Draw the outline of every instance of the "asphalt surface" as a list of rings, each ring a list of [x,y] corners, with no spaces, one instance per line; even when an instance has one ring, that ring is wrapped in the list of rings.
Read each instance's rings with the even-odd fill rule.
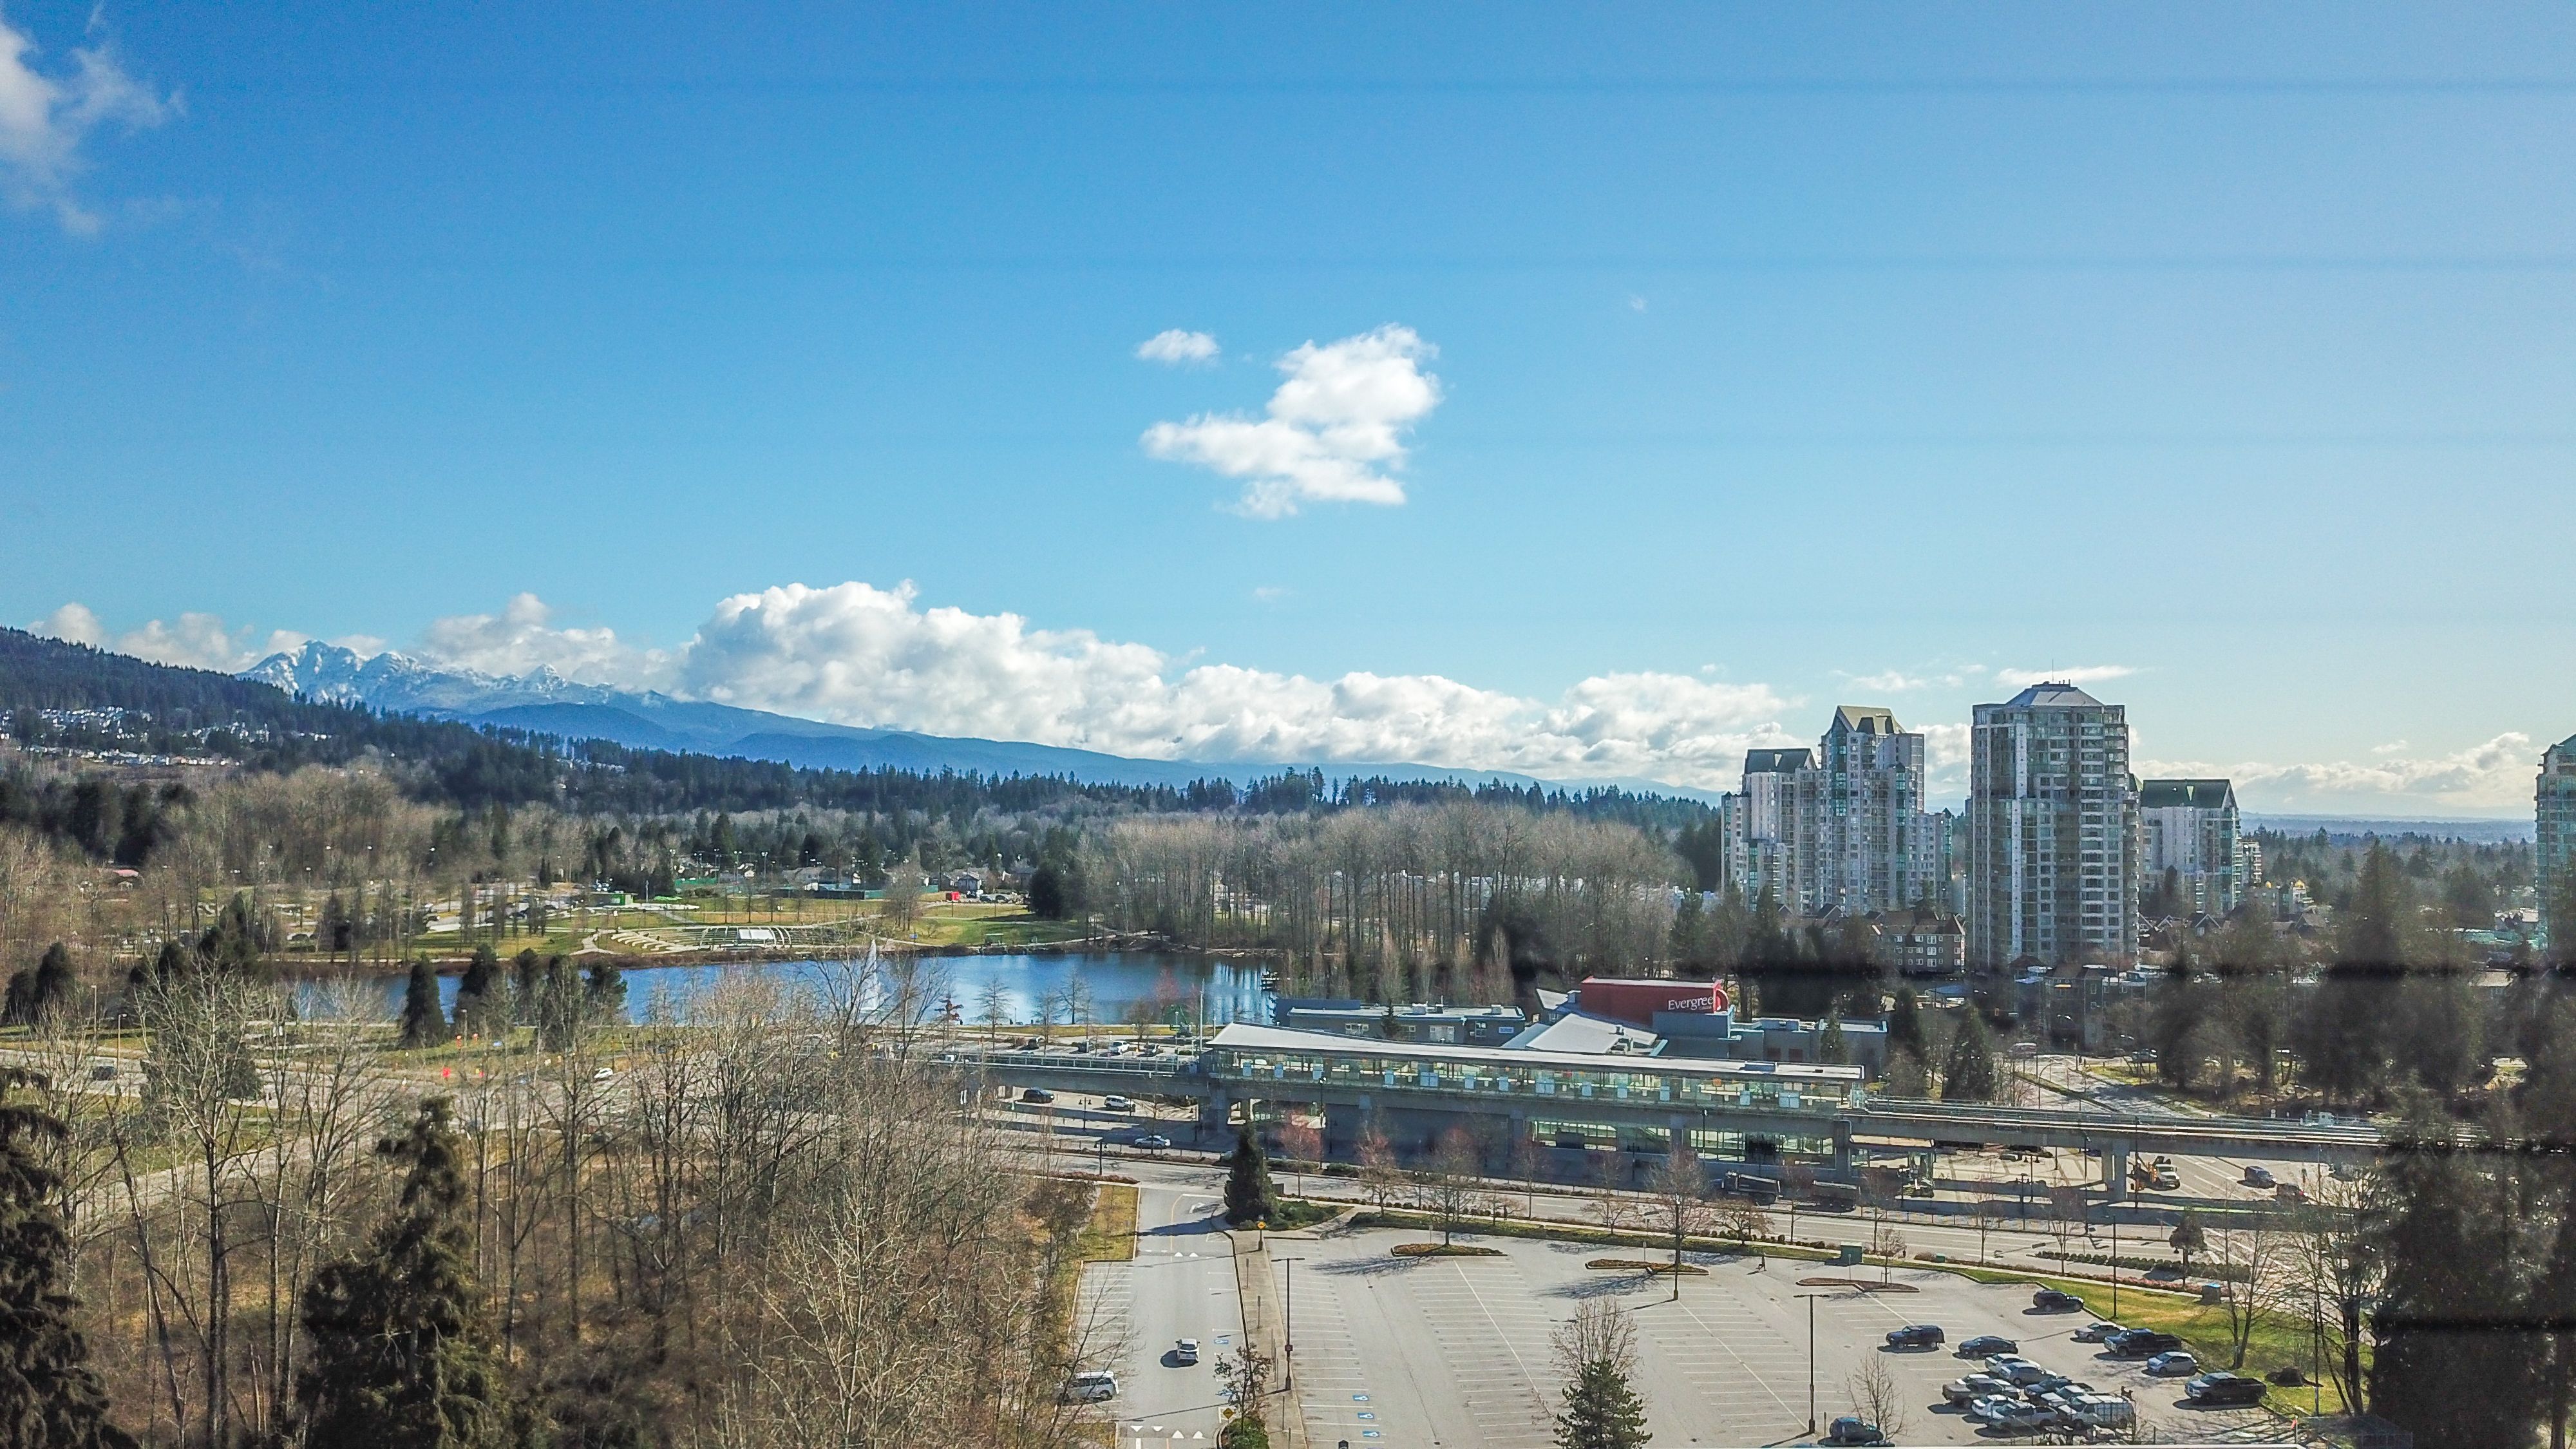
[[[1140,1185],[1136,1252],[1132,1262],[1095,1264],[1084,1274],[1081,1343],[1084,1366],[1110,1368],[1119,1379],[1119,1396],[1103,1407],[1114,1415],[1119,1445],[1213,1444],[1220,1424],[1218,1362],[1241,1341],[1242,1325],[1231,1240],[1215,1215],[1219,1202],[1212,1193],[1190,1185]],[[1197,1339],[1202,1350],[1197,1365],[1180,1365],[1173,1347],[1184,1337]]]
[[[1893,1372],[1907,1409],[1896,1436],[1904,1443],[1974,1443],[1993,1437],[1940,1402],[1940,1384],[1977,1366],[1948,1350],[1897,1352],[1884,1348],[1884,1333],[1909,1322],[1942,1323],[1953,1346],[1978,1333],[2012,1337],[2025,1355],[2109,1393],[2133,1392],[2143,1421],[2201,1438],[2264,1420],[2262,1410],[2194,1411],[2180,1407],[2180,1382],[2148,1378],[2139,1364],[2112,1360],[2070,1338],[2087,1316],[2032,1313],[2026,1287],[1975,1284],[1941,1272],[1897,1270],[1891,1281],[1915,1291],[1859,1291],[1848,1280],[1878,1283],[1878,1270],[1754,1265],[1731,1257],[1695,1257],[1709,1274],[1685,1278],[1678,1303],[1666,1285],[1634,1272],[1584,1268],[1602,1249],[1509,1239],[1490,1240],[1500,1257],[1395,1259],[1388,1249],[1419,1235],[1375,1230],[1306,1242],[1274,1237],[1271,1252],[1300,1254],[1296,1327],[1299,1396],[1312,1445],[1546,1449],[1562,1384],[1549,1337],[1585,1298],[1602,1297],[1632,1311],[1640,1339],[1636,1386],[1658,1445],[1779,1444],[1809,1441],[1807,1293],[1814,1298],[1814,1407],[1818,1431],[1856,1405],[1848,1381],[1864,1361],[1881,1361]],[[1845,1280],[1802,1288],[1800,1278]]]

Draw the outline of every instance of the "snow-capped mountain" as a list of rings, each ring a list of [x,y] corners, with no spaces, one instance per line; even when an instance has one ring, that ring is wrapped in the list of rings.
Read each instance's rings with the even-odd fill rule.
[[[618,701],[621,691],[568,681],[545,666],[526,676],[494,676],[470,670],[446,670],[392,651],[363,658],[348,648],[311,640],[296,652],[274,654],[238,676],[325,703],[360,704],[381,710],[463,716],[520,706],[552,704],[608,704]]]

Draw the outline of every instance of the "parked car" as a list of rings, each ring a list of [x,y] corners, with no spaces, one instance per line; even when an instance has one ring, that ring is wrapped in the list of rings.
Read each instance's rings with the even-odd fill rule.
[[[1150,1151],[1170,1150],[1174,1145],[1172,1139],[1160,1134],[1144,1134],[1133,1139],[1132,1144],[1135,1149]]]
[[[2073,1341],[2081,1343],[2102,1343],[2117,1335],[2126,1331],[2121,1325],[2107,1321],[2097,1321],[2073,1333]]]
[[[2258,1165],[2248,1165],[2243,1170],[2241,1182],[2246,1186],[2258,1188],[2270,1188],[2275,1186],[2276,1180],[2274,1176],[2268,1169]]]
[[[2009,1392],[2013,1386],[2006,1380],[1981,1372],[1966,1375],[1942,1385],[1943,1400],[1949,1404],[1968,1405],[1982,1399]]]
[[[2178,1337],[2168,1332],[2143,1328],[2125,1330],[2105,1340],[2105,1347],[2114,1355],[2119,1357],[2140,1358],[2180,1349],[2182,1345]]]
[[[1023,1102],[1046,1104],[1055,1101],[1051,1092],[1041,1088],[1032,1087],[1024,1090],[1021,1096]]]
[[[1910,1324],[1885,1333],[1885,1342],[1890,1348],[1905,1349],[1920,1349],[1937,1348],[1946,1341],[1945,1331],[1937,1324]]]
[[[1986,1416],[1985,1422],[1996,1429],[2011,1433],[2029,1433],[2048,1428],[2055,1420],[2055,1411],[2024,1401],[1998,1401],[1996,1408]]]
[[[2033,1307],[2042,1312],[2057,1312],[2080,1311],[2085,1307],[2082,1299],[2073,1294],[2054,1288],[2041,1288],[2033,1294]]]
[[[2268,1386],[2259,1377],[2224,1371],[2217,1371],[2194,1376],[2185,1386],[2185,1398],[2197,1404],[2214,1407],[2260,1404],[2266,1395]]]
[[[2307,1200],[2306,1192],[2299,1184],[2288,1182],[2279,1182],[2274,1189],[2275,1200],[2291,1204],[2304,1204]]]
[[[1114,1374],[1107,1371],[1088,1371],[1074,1374],[1067,1382],[1060,1396],[1063,1402],[1072,1403],[1102,1402],[1117,1397],[1118,1385]]]
[[[2144,1368],[2148,1375],[2161,1377],[2178,1377],[2196,1374],[2198,1370],[2196,1358],[2187,1351],[2174,1350],[2156,1354],[2148,1360]]]
[[[2135,1407],[2131,1401],[2115,1396],[2094,1394],[2082,1396],[2065,1402],[2059,1409],[2059,1415],[2069,1429],[2078,1432],[2088,1429],[2119,1431],[2132,1427],[2135,1422]]]
[[[1200,1350],[1198,1339],[1185,1337],[1177,1340],[1172,1356],[1174,1363],[1179,1366],[1196,1365],[1200,1360]]]
[[[1965,1415],[1974,1421],[1991,1425],[1998,1423],[2001,1417],[2027,1407],[2016,1395],[1998,1394],[1976,1400],[1969,1405]]]
[[[1135,1111],[1135,1103],[1130,1099],[1115,1094],[1102,1099],[1101,1107],[1104,1111],[1124,1113]]]
[[[1961,1343],[1957,1350],[1958,1356],[1981,1359],[2018,1353],[2018,1344],[2014,1340],[1998,1335],[1987,1334],[1973,1337]]]
[[[1988,1359],[1987,1372],[1996,1376],[2009,1378],[2017,1387],[2026,1388],[2049,1376],[2050,1370],[2031,1360],[2010,1354]]]
[[[1840,1446],[1876,1446],[1889,1444],[1889,1440],[1877,1425],[1857,1416],[1844,1416],[1833,1419],[1822,1443]]]

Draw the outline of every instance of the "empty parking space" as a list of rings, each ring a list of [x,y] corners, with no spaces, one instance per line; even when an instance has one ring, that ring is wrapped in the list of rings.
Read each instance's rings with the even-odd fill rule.
[[[1586,1297],[1605,1296],[1633,1311],[1640,1341],[1637,1380],[1658,1445],[1771,1444],[1806,1437],[1811,1366],[1818,1429],[1855,1406],[1849,1383],[1865,1361],[1887,1367],[1906,1406],[1899,1437],[1914,1443],[1975,1443],[1995,1438],[1941,1402],[1940,1385],[1978,1366],[1954,1348],[1979,1333],[2012,1338],[2025,1356],[2112,1394],[2132,1393],[2143,1422],[2206,1438],[2267,1418],[2259,1409],[2199,1413],[2180,1407],[2181,1387],[2071,1339],[2087,1315],[2031,1313],[2028,1287],[1975,1284],[1951,1274],[1900,1269],[1882,1291],[1879,1271],[1710,1256],[1696,1259],[1708,1275],[1687,1277],[1677,1304],[1665,1283],[1628,1271],[1586,1269],[1602,1249],[1513,1239],[1485,1240],[1501,1257],[1394,1259],[1388,1249],[1414,1235],[1374,1230],[1272,1249],[1298,1254],[1297,1380],[1311,1443],[1381,1449],[1476,1445],[1536,1449],[1549,1443],[1562,1380],[1552,1360],[1550,1334]],[[1886,1331],[1912,1321],[1942,1324],[1949,1341],[1941,1350],[1891,1352],[1883,1346]],[[1808,1299],[1813,1294],[1814,1344],[1810,1359]]]

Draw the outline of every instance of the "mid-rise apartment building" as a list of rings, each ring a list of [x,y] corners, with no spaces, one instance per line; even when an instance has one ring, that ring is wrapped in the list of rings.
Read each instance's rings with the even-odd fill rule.
[[[2138,824],[2136,779],[2129,773],[2129,742],[2124,707],[2102,703],[2069,682],[2034,684],[2006,703],[1975,706],[1971,730],[1968,887],[1969,965],[1994,969],[2029,960],[2047,967],[2068,962],[2126,965],[2135,960],[2137,933]]]
[[[2248,884],[2239,812],[2230,781],[2223,779],[2162,779],[2142,782],[2138,796],[2143,868],[2142,892],[2155,893],[2160,882],[2170,881],[2175,887],[2177,913],[2223,916],[2240,905]]]
[[[2536,788],[2536,859],[2542,931],[2554,961],[2576,961],[2576,920],[2558,920],[2555,906],[2564,902],[2571,872],[2576,872],[2576,735],[2545,751]]]

